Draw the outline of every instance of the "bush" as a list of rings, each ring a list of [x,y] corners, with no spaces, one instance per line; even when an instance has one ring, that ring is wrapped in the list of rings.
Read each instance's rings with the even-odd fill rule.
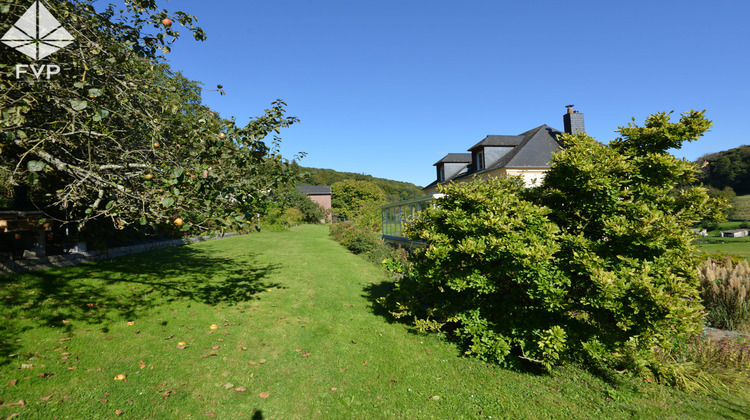
[[[330,228],[330,233],[333,238],[355,254],[368,253],[372,251],[377,247],[379,240],[373,232],[369,229],[360,227],[351,222],[338,222],[332,224]]]
[[[283,231],[293,226],[299,225],[303,221],[303,216],[301,211],[295,208],[284,208],[275,206],[270,208],[262,218],[261,223],[264,228],[275,231]]]
[[[659,370],[658,350],[671,348],[675,339],[686,339],[701,330],[703,321],[698,289],[697,265],[690,227],[701,220],[720,220],[727,200],[709,198],[704,188],[678,188],[695,182],[698,168],[665,152],[669,148],[679,148],[682,142],[697,139],[710,125],[701,112],[689,112],[677,123],[670,123],[668,113],[651,115],[643,128],[632,125],[620,128],[621,137],[605,146],[585,134],[561,136],[560,140],[567,148],[556,155],[541,187],[526,190],[520,179],[496,179],[444,186],[440,192],[447,194],[404,230],[409,238],[429,243],[412,257],[413,270],[400,281],[395,292],[384,301],[394,315],[414,318],[417,329],[443,331],[459,341],[467,354],[508,363],[511,353],[548,368],[572,359],[645,374]]]
[[[410,264],[408,258],[408,251],[398,247],[395,248],[385,243],[372,232],[357,226],[351,222],[338,222],[332,224],[330,228],[330,234],[333,239],[339,242],[352,252],[361,255],[370,261],[376,264],[381,265],[392,274],[396,279],[400,278],[409,270]]]
[[[700,268],[701,294],[704,305],[708,311],[707,318],[708,323],[717,328],[735,330],[747,327],[750,320],[750,267],[747,260],[735,265],[729,257],[720,261],[709,258]]]
[[[447,185],[442,192],[446,194],[437,207],[425,210],[420,217],[405,229],[410,238],[430,242],[427,247],[417,250],[412,259],[415,270],[399,282],[396,299],[408,307],[408,314],[420,318],[422,329],[442,329],[447,326],[464,345],[466,352],[487,360],[504,360],[512,346],[523,350],[524,356],[550,364],[557,362],[566,346],[565,334],[554,323],[555,315],[565,303],[563,290],[568,286],[553,264],[553,255],[559,249],[555,242],[560,231],[547,217],[549,211],[521,198],[522,183],[508,179],[493,179],[465,184]]]
[[[702,221],[699,226],[704,229],[708,232],[715,231],[720,229],[720,225],[718,222],[712,221]]]

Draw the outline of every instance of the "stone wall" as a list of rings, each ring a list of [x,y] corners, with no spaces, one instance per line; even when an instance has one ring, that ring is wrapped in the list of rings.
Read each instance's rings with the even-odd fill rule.
[[[142,244],[108,249],[101,251],[93,251],[51,256],[44,259],[29,259],[0,261],[0,276],[4,275],[34,271],[58,267],[64,267],[76,265],[87,262],[104,260],[153,250],[157,250],[166,248],[214,239],[218,239],[238,235],[235,233],[227,233],[219,236],[204,236],[181,239],[165,240]]]

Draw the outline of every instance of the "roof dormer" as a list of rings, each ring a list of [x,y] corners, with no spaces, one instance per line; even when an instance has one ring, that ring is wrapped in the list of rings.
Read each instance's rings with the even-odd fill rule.
[[[525,136],[489,135],[476,144],[468,150],[472,153],[472,172],[478,172],[493,167],[504,156],[520,144]]]
[[[467,171],[469,165],[472,161],[472,157],[471,154],[465,153],[450,153],[433,165],[436,166],[437,176],[437,182],[440,183],[446,182]]]

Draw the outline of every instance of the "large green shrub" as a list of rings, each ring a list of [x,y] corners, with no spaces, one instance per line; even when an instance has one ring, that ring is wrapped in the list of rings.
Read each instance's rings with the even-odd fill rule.
[[[558,333],[554,320],[565,302],[566,280],[554,264],[553,256],[558,249],[557,240],[560,231],[547,217],[549,210],[522,198],[523,186],[518,180],[497,178],[465,184],[450,184],[441,191],[446,194],[436,207],[427,209],[418,220],[406,227],[406,234],[413,239],[429,242],[429,246],[415,253],[413,276],[401,279],[399,292],[409,300],[404,303],[426,328],[441,328],[447,326],[466,344],[467,352],[486,359],[503,360],[513,346],[521,347],[530,358],[556,361],[565,346],[565,336]]]
[[[566,149],[555,156],[541,188],[523,189],[519,180],[501,179],[446,186],[436,208],[424,211],[418,220],[406,228],[407,236],[430,243],[413,257],[414,271],[399,282],[396,292],[387,299],[395,316],[415,316],[417,328],[443,330],[463,342],[468,353],[503,361],[512,353],[549,367],[573,358],[639,371],[649,367],[657,369],[655,351],[669,347],[675,338],[686,338],[701,329],[703,312],[698,292],[697,267],[689,228],[700,220],[720,218],[727,201],[709,198],[704,188],[679,188],[696,180],[697,166],[665,152],[697,138],[711,125],[701,111],[684,114],[679,123],[671,123],[666,112],[649,116],[643,128],[631,124],[618,130],[622,136],[606,146],[583,134],[560,137]]]

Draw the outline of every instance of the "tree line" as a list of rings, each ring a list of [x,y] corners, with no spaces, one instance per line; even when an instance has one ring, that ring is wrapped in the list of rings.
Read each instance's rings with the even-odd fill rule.
[[[698,165],[701,166],[701,172],[700,181],[704,184],[720,190],[724,190],[728,187],[732,189],[736,194],[741,195],[750,194],[750,145],[744,145],[739,147],[715,153],[704,155],[697,160]]]

